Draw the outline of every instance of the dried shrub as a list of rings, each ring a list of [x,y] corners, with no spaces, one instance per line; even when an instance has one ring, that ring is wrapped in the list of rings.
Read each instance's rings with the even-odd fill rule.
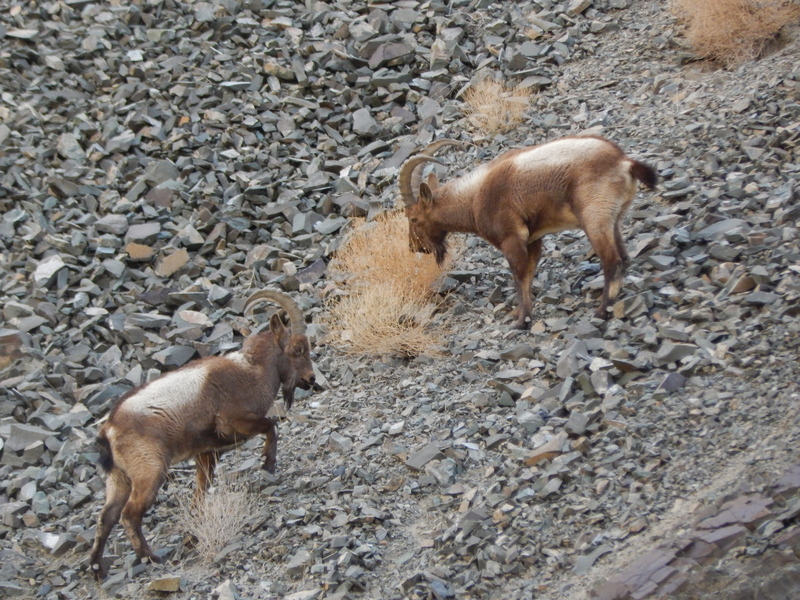
[[[529,106],[533,91],[528,87],[510,87],[505,84],[486,78],[472,85],[465,91],[463,110],[470,124],[477,130],[485,134],[505,133],[519,126],[524,121],[524,114]]]
[[[327,295],[330,331],[341,343],[343,351],[354,354],[372,356],[392,355],[411,356],[436,353],[436,348],[441,343],[442,331],[433,325],[434,315],[440,301],[433,289],[434,285],[451,264],[454,253],[452,247],[445,265],[439,268],[433,256],[411,252],[408,246],[408,223],[402,212],[388,212],[369,223],[357,223],[338,251],[330,266],[330,274],[339,284],[341,293]]]
[[[422,298],[430,294],[432,285],[438,280],[442,273],[442,268],[437,265],[432,255],[411,252],[409,248],[407,219],[401,211],[385,212],[369,224],[362,220],[355,220],[353,228],[336,254],[333,265],[334,273],[340,274],[357,286],[373,284],[385,284],[398,285],[414,292]]]
[[[222,471],[218,473],[213,487],[209,489],[201,503],[196,503],[193,496],[184,494],[178,501],[178,513],[177,520],[179,528],[193,538],[198,555],[205,561],[210,561],[240,533],[257,502],[255,495],[245,481],[233,474]]]
[[[800,19],[800,5],[791,0],[673,0],[674,11],[686,26],[686,36],[698,57],[711,60],[728,68],[762,56],[775,40],[784,26]]]
[[[347,353],[372,356],[394,355],[413,356],[436,353],[436,348],[441,342],[441,337],[432,326],[435,305],[414,295],[407,290],[390,285],[376,285],[355,290],[348,296],[341,299],[332,310],[333,316],[339,323],[341,341],[347,343],[343,347]]]

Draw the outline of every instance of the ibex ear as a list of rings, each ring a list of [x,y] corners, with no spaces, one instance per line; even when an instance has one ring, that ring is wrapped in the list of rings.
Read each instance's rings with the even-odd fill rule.
[[[436,190],[439,186],[439,181],[437,176],[435,172],[431,171],[427,177],[427,182],[428,187],[432,190]]]
[[[289,341],[290,335],[288,330],[277,313],[270,318],[270,328],[280,348],[285,351]]]
[[[433,194],[431,189],[426,182],[421,182],[419,189],[419,201],[423,206],[427,207],[431,207],[433,204]]]

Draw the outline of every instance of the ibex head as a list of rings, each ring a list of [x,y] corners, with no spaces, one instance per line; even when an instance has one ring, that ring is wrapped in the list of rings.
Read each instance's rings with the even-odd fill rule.
[[[415,174],[418,168],[428,161],[443,164],[431,155],[438,150],[446,146],[464,147],[459,141],[444,139],[432,143],[419,153],[409,158],[404,164],[399,175],[399,187],[409,225],[409,246],[412,252],[434,253],[438,264],[442,264],[447,251],[446,240],[447,232],[439,227],[431,216],[435,206],[439,184],[435,173],[430,173],[427,180],[416,185]]]

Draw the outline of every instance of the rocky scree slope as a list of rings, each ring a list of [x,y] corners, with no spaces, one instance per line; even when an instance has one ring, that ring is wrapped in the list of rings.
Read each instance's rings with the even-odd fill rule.
[[[777,554],[789,573],[796,569],[798,496],[791,476],[798,440],[798,297],[800,290],[797,189],[799,124],[797,42],[731,72],[689,62],[672,18],[658,2],[603,1],[330,3],[253,1],[97,3],[69,0],[12,4],[0,12],[0,217],[2,324],[0,335],[0,586],[6,595],[49,598],[142,597],[151,589],[177,589],[171,597],[268,598],[561,598],[715,594]],[[439,357],[353,359],[325,342],[323,292],[330,290],[325,267],[350,219],[395,206],[397,168],[416,146],[444,136],[476,141],[474,149],[446,154],[452,175],[511,147],[589,130],[603,133],[658,169],[663,181],[657,192],[640,195],[624,231],[633,260],[621,299],[607,323],[590,319],[602,281],[582,232],[551,237],[536,282],[535,324],[524,334],[508,329],[514,291],[503,258],[474,238],[443,285],[448,307],[439,317],[449,330]],[[200,561],[174,520],[177,500],[191,491],[191,469],[178,469],[144,524],[149,539],[165,553],[166,565],[139,565],[120,530],[109,546],[117,560],[102,587],[92,581],[85,564],[104,490],[91,439],[119,394],[195,357],[236,349],[241,341],[243,296],[267,284],[292,292],[306,311],[327,391],[306,398],[282,425],[278,477],[259,471],[256,441],[224,463],[252,481],[255,502],[245,530],[209,564]],[[504,136],[475,137],[461,116],[458,92],[483,73],[521,81],[538,92],[524,126]],[[744,493],[748,509],[715,521]]]

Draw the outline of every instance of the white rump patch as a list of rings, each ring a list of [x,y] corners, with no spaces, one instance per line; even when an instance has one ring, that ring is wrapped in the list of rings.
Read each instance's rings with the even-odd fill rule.
[[[195,402],[206,380],[207,370],[203,366],[191,367],[169,373],[149,383],[144,389],[125,400],[120,409],[128,413],[143,414],[152,413],[154,409],[158,409],[170,411],[181,411]]]

